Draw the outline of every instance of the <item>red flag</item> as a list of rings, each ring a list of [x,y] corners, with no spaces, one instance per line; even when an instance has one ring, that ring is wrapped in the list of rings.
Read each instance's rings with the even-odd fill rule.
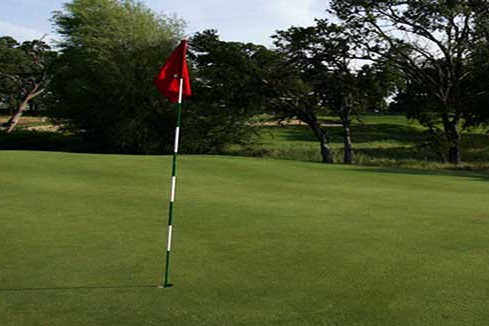
[[[189,73],[186,60],[187,46],[187,41],[183,40],[179,46],[175,49],[168,59],[158,75],[154,80],[156,86],[161,93],[168,98],[171,103],[178,103],[180,86],[180,79],[183,78],[183,88],[182,96],[187,97],[191,96],[191,91]]]

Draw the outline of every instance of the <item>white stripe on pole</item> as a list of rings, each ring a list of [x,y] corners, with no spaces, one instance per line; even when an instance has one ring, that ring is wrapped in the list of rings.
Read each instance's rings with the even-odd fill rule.
[[[168,252],[171,251],[172,237],[172,225],[169,225],[168,234],[168,239],[167,250]]]
[[[184,81],[183,76],[180,80],[179,98],[178,103],[180,104],[182,103],[183,91],[183,85]]]
[[[176,176],[174,176],[172,177],[171,194],[171,202],[174,202],[175,197],[176,183]]]
[[[179,143],[180,127],[178,127],[176,128],[175,143],[174,147],[175,153],[178,153]]]

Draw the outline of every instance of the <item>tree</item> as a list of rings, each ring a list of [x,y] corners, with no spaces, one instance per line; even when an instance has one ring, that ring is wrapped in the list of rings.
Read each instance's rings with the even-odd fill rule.
[[[327,144],[327,135],[320,126],[315,111],[319,108],[317,104],[319,100],[316,96],[310,94],[309,85],[300,78],[294,69],[286,66],[286,62],[280,53],[252,43],[226,42],[219,40],[217,32],[211,30],[196,34],[190,41],[196,78],[195,84],[196,90],[192,105],[204,107],[209,117],[223,121],[223,125],[232,127],[220,132],[227,132],[226,137],[232,139],[236,142],[243,138],[244,134],[249,135],[255,126],[249,122],[250,118],[257,114],[266,112],[271,113],[278,117],[296,116],[309,125],[321,144],[321,151],[324,162],[332,162],[332,156]]]
[[[443,109],[438,100],[426,91],[426,87],[417,80],[405,80],[404,85],[399,89],[391,104],[391,109],[396,112],[404,113],[408,119],[415,119],[423,126],[427,128],[427,139],[424,145],[429,147],[432,152],[436,154],[443,163],[448,161],[447,153],[449,148],[449,144],[440,126],[444,125],[440,113]]]
[[[170,151],[175,111],[158,93],[152,82],[164,61],[182,37],[183,23],[180,19],[156,15],[142,3],[130,0],[74,0],[64,5],[64,11],[55,12],[53,19],[58,32],[61,36],[60,50],[61,54],[51,88],[57,99],[49,112],[52,118],[63,123],[65,127],[81,134],[88,140],[98,144],[102,151],[134,153],[157,153]]]
[[[448,143],[448,162],[455,164],[461,163],[460,147],[461,143],[460,126],[464,117],[471,108],[464,105],[468,100],[463,91],[463,83],[470,75],[470,71],[463,67],[473,48],[484,37],[479,26],[486,23],[489,10],[488,1],[470,0],[449,0],[445,1],[431,0],[404,1],[398,0],[371,1],[367,0],[331,0],[331,10],[359,36],[364,51],[363,56],[373,60],[381,58],[388,59],[402,70],[408,79],[424,86],[425,91],[438,102],[436,113],[442,122],[446,139]]]
[[[321,105],[321,99],[313,89],[311,85],[296,68],[288,64],[288,60],[279,53],[274,53],[274,59],[267,65],[268,71],[263,88],[267,90],[268,96],[266,111],[281,119],[296,118],[303,122],[309,127],[319,143],[322,160],[323,163],[333,163],[333,156],[329,144],[330,139],[326,129],[321,126],[318,115],[326,112],[325,107]]]
[[[51,79],[51,73],[50,69],[56,57],[56,53],[50,50],[49,46],[41,40],[26,41],[21,44],[9,36],[0,38],[0,94],[2,101],[9,104],[11,108],[15,107],[9,120],[3,125],[8,133],[13,131],[22,115],[35,98],[45,93],[47,87]]]
[[[379,88],[376,80],[379,73],[372,67],[366,65],[361,69],[355,68],[358,64],[355,44],[358,38],[343,26],[330,23],[325,19],[316,20],[316,25],[309,27],[292,27],[285,31],[278,31],[274,37],[276,47],[286,58],[288,64],[294,67],[311,86],[311,90],[320,101],[320,105],[333,111],[339,118],[343,127],[344,149],[344,163],[351,164],[353,160],[351,130],[352,114],[358,114],[370,106],[380,104],[387,95],[388,88]]]

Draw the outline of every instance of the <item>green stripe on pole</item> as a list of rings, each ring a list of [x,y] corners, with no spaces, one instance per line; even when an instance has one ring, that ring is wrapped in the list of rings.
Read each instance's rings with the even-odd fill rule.
[[[172,170],[171,187],[169,208],[167,248],[166,253],[164,274],[162,280],[159,287],[170,287],[171,285],[169,282],[170,262],[171,254],[171,246],[173,230],[173,224],[174,202],[176,190],[177,157],[179,145],[179,140],[181,120],[182,104],[183,77],[180,80],[180,92],[178,104],[177,122],[176,126],[175,137],[174,154],[173,152]]]

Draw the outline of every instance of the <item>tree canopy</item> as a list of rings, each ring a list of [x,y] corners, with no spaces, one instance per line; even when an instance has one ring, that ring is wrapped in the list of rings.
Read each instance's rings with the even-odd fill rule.
[[[89,139],[112,151],[139,153],[165,151],[169,150],[171,132],[169,126],[172,120],[173,110],[161,97],[154,87],[152,81],[164,61],[182,36],[184,23],[180,19],[156,15],[142,3],[130,0],[119,1],[113,0],[75,0],[66,4],[64,10],[55,13],[53,20],[59,34],[63,37],[60,47],[61,54],[52,89],[58,100],[50,112],[52,116],[74,131],[81,132]]]
[[[267,65],[266,59],[269,51],[265,47],[249,43],[221,41],[216,30],[207,30],[195,34],[190,40],[190,58],[194,69],[193,92],[189,114],[197,117],[200,127],[194,126],[193,131],[205,132],[199,136],[214,144],[208,148],[215,150],[222,149],[224,145],[231,143],[246,143],[250,141],[256,127],[248,121],[255,115],[263,112],[266,98],[263,82],[264,69]]]

